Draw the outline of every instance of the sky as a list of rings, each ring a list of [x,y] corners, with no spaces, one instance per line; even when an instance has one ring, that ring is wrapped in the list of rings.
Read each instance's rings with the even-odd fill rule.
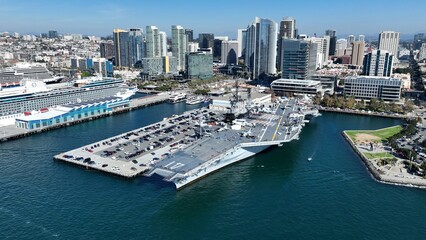
[[[409,35],[420,32],[426,32],[426,20],[423,13],[426,8],[426,0],[355,0],[351,1],[337,0],[226,0],[196,1],[180,0],[37,0],[0,0],[0,32],[39,33],[55,30],[62,34],[77,33],[88,35],[104,36],[111,35],[114,28],[128,29],[133,28],[144,28],[148,25],[155,25],[162,31],[170,34],[171,25],[181,25],[185,28],[194,29],[194,38],[201,32],[213,33],[219,36],[236,37],[237,29],[245,28],[253,21],[256,16],[269,19],[278,22],[285,16],[293,16],[296,20],[296,25],[300,34],[317,35],[324,35],[325,29],[336,29],[338,36],[363,34],[367,36],[376,36],[379,32],[387,30],[399,31],[403,35]]]

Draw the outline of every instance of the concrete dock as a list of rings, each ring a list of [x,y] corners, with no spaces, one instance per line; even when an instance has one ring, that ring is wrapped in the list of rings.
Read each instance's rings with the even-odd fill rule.
[[[87,117],[61,124],[57,124],[50,126],[33,130],[30,130],[19,128],[14,125],[0,127],[0,143],[12,140],[21,138],[43,132],[49,131],[55,129],[77,124],[88,121],[113,115],[118,114],[153,105],[161,103],[166,102],[169,96],[169,93],[161,93],[163,94],[152,95],[140,98],[132,99],[130,101],[130,106],[128,107],[115,110],[111,113],[99,114],[99,115]]]

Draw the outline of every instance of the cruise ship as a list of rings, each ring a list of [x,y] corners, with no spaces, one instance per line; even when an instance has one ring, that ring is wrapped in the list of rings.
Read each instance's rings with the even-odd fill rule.
[[[272,146],[281,146],[285,143],[298,139],[303,127],[308,122],[305,118],[309,116],[319,116],[318,110],[297,99],[270,99],[259,104],[250,101],[243,101],[237,90],[230,102],[229,112],[220,112],[211,107],[198,109],[179,115],[174,115],[154,124],[90,144],[55,156],[55,159],[129,178],[141,175],[146,176],[159,175],[166,181],[174,184],[176,189],[180,189],[222,168],[255,155]],[[240,110],[236,109],[241,104]],[[218,103],[223,105],[223,101]]]
[[[90,101],[115,96],[123,98],[128,98],[136,92],[135,89],[131,89],[120,79],[94,77],[85,79],[84,82],[79,81],[79,86],[69,85],[63,85],[57,88],[48,86],[43,81],[34,79],[27,79],[21,80],[19,86],[12,86],[4,87],[0,86],[0,126],[12,125],[15,124],[15,119],[35,111],[46,108],[62,105]]]
[[[39,80],[43,82],[48,84],[52,83],[56,83],[60,81],[65,77],[61,76],[55,76],[49,71],[48,71],[46,67],[40,65],[21,64],[17,65],[17,66],[0,70],[0,82],[1,86],[5,87],[19,85],[22,80],[27,79],[32,79]]]

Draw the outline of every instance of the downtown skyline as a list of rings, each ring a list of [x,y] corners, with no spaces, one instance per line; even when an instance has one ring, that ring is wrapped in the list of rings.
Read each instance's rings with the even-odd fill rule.
[[[193,29],[195,35],[204,32],[209,32],[218,35],[226,35],[236,39],[237,29],[246,28],[256,16],[269,19],[278,22],[285,16],[293,16],[297,21],[297,27],[301,33],[312,35],[324,35],[325,29],[337,29],[337,35],[356,34],[363,34],[367,36],[376,36],[380,31],[392,30],[401,32],[401,38],[419,32],[425,31],[426,27],[415,16],[421,16],[421,10],[426,6],[426,2],[418,0],[410,2],[413,7],[410,11],[403,12],[398,10],[405,6],[403,0],[390,4],[383,0],[371,2],[362,0],[355,5],[349,5],[340,1],[330,1],[326,4],[314,1],[306,1],[302,4],[294,2],[285,3],[278,1],[270,1],[266,4],[260,5],[253,1],[246,1],[244,5],[236,2],[216,1],[215,5],[202,7],[192,3],[167,1],[157,2],[143,2],[123,1],[116,3],[109,1],[97,2],[99,1],[85,2],[79,0],[71,2],[57,2],[45,0],[34,2],[24,0],[12,4],[6,1],[0,1],[2,5],[1,14],[0,31],[27,33],[40,33],[55,30],[63,34],[70,33],[81,33],[86,35],[107,36],[112,34],[111,28],[139,28],[143,29],[148,25],[154,25],[171,35],[171,25],[181,25],[186,28]]]

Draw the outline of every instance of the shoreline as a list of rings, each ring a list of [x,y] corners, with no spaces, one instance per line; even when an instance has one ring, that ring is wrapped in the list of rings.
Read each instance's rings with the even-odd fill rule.
[[[357,148],[355,144],[352,140],[347,134],[346,131],[343,131],[342,134],[351,147],[361,159],[365,166],[367,167],[368,171],[374,180],[378,182],[390,185],[399,186],[410,187],[415,188],[426,189],[426,180],[422,183],[414,181],[410,181],[410,179],[399,179],[395,179],[385,175],[380,174],[380,173],[368,158]],[[417,179],[411,179],[412,180],[419,180]]]

